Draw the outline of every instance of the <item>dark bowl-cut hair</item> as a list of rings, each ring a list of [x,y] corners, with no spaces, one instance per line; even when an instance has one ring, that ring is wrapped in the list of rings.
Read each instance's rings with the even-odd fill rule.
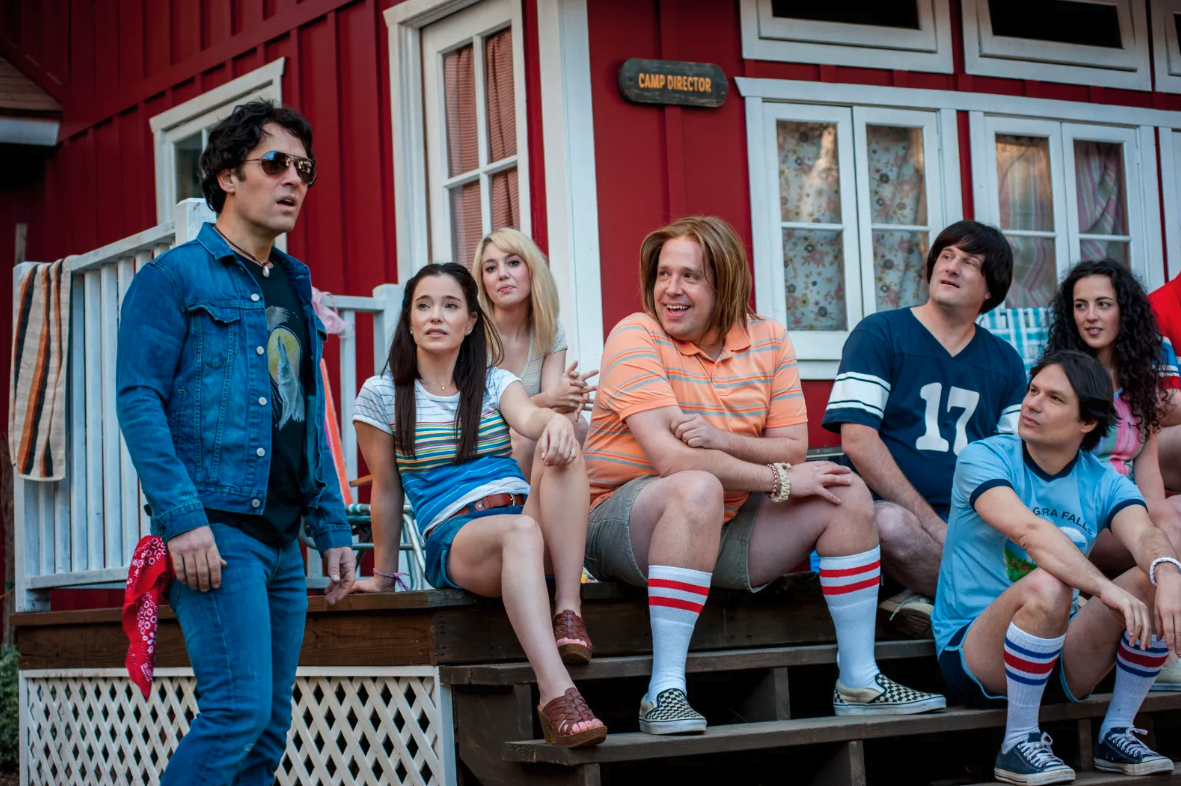
[[[1010,244],[996,227],[969,220],[963,220],[952,224],[941,231],[929,251],[927,259],[926,277],[929,285],[936,262],[943,250],[953,246],[968,254],[981,256],[983,260],[982,268],[989,294],[979,313],[987,313],[1002,303],[1007,295],[1012,280],[1013,266],[1013,256]]]
[[[1089,354],[1075,350],[1057,350],[1044,355],[1029,373],[1031,381],[1046,367],[1055,365],[1063,370],[1078,400],[1078,417],[1081,422],[1095,422],[1095,428],[1085,434],[1080,447],[1085,451],[1091,451],[1107,433],[1116,418],[1113,389],[1110,376],[1097,359]]]
[[[220,214],[225,204],[226,195],[218,182],[218,175],[228,169],[235,169],[238,179],[245,179],[241,168],[249,152],[257,146],[264,135],[264,125],[273,124],[286,130],[301,141],[309,159],[316,160],[312,147],[313,135],[310,124],[299,112],[267,100],[258,99],[236,106],[231,114],[210,130],[208,142],[200,158],[202,177],[201,188],[207,203],[214,212]]]

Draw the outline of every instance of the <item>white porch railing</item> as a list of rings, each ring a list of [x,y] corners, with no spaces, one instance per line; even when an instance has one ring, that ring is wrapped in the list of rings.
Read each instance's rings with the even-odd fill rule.
[[[173,220],[75,258],[72,262],[67,391],[67,469],[61,482],[14,481],[16,605],[18,611],[47,610],[50,589],[120,585],[126,578],[127,564],[138,540],[151,529],[138,479],[119,430],[115,405],[116,346],[121,304],[136,270],[158,255],[197,236],[203,223],[214,219],[203,200],[189,199],[176,205]],[[348,477],[357,477],[357,448],[351,420],[357,388],[356,342],[357,314],[370,314],[374,340],[374,367],[380,370],[385,364],[388,339],[400,311],[401,287],[389,284],[376,287],[372,297],[335,296],[335,306],[354,330],[340,339],[340,420]],[[309,584],[322,583],[318,555],[309,554]]]

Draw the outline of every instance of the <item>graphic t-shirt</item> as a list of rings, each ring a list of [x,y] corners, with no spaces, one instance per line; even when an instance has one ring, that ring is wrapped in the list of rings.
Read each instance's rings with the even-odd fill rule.
[[[294,285],[281,265],[276,263],[271,266],[269,276],[264,276],[261,268],[252,261],[238,257],[254,278],[264,303],[268,335],[266,350],[270,380],[269,404],[272,417],[272,434],[266,499],[259,515],[206,510],[210,522],[229,524],[270,545],[285,544],[297,536],[304,504],[299,482],[307,470],[305,450],[308,424],[306,386],[311,378],[310,337],[307,320]]]
[[[876,429],[901,471],[928,503],[934,506],[948,506],[956,460],[968,444],[998,433],[1014,433],[1027,382],[1024,366],[1014,348],[978,325],[970,342],[953,358],[909,308],[876,313],[862,320],[847,338],[822,425],[838,434],[842,423],[862,424]]]
[[[529,486],[512,456],[509,429],[499,410],[501,396],[518,378],[511,373],[491,366],[487,372],[485,392],[477,442],[474,455],[462,463],[456,463],[458,447],[457,418],[460,395],[440,396],[429,393],[417,379],[415,385],[416,424],[414,458],[398,449],[396,459],[403,489],[410,501],[419,528],[425,536],[439,523],[470,503],[489,495],[501,493],[528,494]],[[354,407],[353,421],[365,423],[393,435],[396,423],[395,388],[391,375],[387,372],[367,380],[358,394]]]
[[[983,520],[973,507],[982,493],[1000,486],[1009,487],[1034,514],[1059,528],[1084,554],[1088,554],[1100,532],[1109,526],[1117,513],[1130,505],[1145,505],[1138,489],[1127,479],[1089,453],[1082,452],[1056,475],[1049,475],[1036,464],[1017,435],[999,435],[970,444],[961,452],[955,471],[950,516],[942,558],[932,624],[938,652],[942,652],[953,634],[981,614],[1003,591],[1038,566],[1020,546]]]

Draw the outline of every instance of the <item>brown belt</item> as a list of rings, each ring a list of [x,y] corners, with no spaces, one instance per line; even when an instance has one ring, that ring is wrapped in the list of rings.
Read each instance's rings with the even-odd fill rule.
[[[451,514],[448,518],[471,515],[474,513],[499,508],[513,506],[524,506],[527,495],[521,494],[497,493],[481,498]]]

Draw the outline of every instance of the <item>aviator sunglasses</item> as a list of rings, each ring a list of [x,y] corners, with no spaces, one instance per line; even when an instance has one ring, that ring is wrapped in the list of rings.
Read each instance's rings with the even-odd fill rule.
[[[269,176],[278,176],[284,173],[294,163],[298,175],[304,184],[310,186],[315,182],[317,174],[316,162],[308,158],[294,156],[278,151],[269,151],[256,159],[246,159],[243,163],[253,161],[259,161],[263,172]]]

